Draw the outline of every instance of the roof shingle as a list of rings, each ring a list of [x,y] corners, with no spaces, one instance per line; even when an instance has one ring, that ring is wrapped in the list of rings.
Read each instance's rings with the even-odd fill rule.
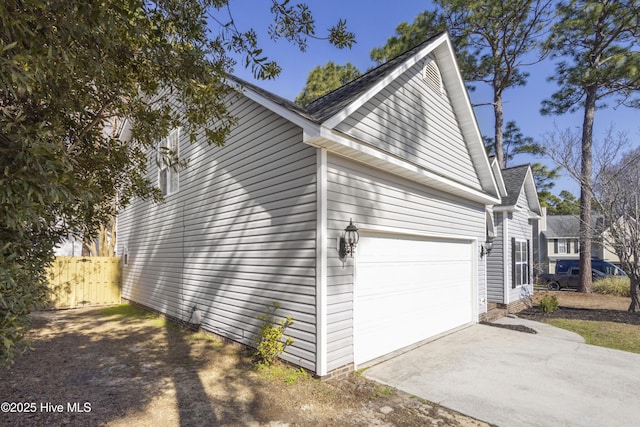
[[[314,101],[307,106],[307,110],[321,123],[339,112],[367,90],[392,72],[394,69],[427,45],[434,39],[440,35],[440,33],[415,47],[379,66],[372,69],[358,78],[350,82]]]
[[[523,165],[502,169],[502,175],[507,192],[507,196],[503,198],[501,206],[514,206],[516,205],[530,165],[526,164]]]
[[[580,230],[580,218],[576,215],[551,215],[547,217],[547,230],[543,232],[546,238],[578,238]],[[600,215],[592,215],[592,226],[596,234],[602,230],[603,226],[603,217]]]
[[[398,66],[440,35],[440,33],[406,52],[371,70],[350,82],[317,99],[305,107],[301,107],[291,101],[274,94],[235,76],[229,75],[228,79],[247,87],[264,97],[316,123],[321,123],[338,113],[374,85],[392,72]]]

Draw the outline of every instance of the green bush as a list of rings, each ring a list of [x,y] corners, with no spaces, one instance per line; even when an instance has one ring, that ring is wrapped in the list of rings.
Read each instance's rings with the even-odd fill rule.
[[[0,248],[0,368],[6,368],[12,365],[15,358],[31,348],[29,340],[24,339],[30,325],[30,312],[35,309],[43,307],[47,304],[49,297],[46,268],[53,255],[37,247],[30,251],[26,248],[27,244],[20,242],[23,246],[15,243],[8,243]],[[3,230],[0,226],[0,236],[5,237]],[[13,240],[9,236],[8,241]]]
[[[272,305],[267,307],[267,313],[258,316],[258,319],[263,321],[258,336],[255,341],[256,347],[254,358],[255,363],[269,366],[273,364],[286,348],[295,341],[289,337],[283,338],[286,329],[294,323],[291,315],[278,321],[274,313],[280,308],[279,304],[274,302]]]
[[[628,277],[610,276],[600,280],[594,281],[592,286],[593,292],[598,294],[618,296],[626,297],[630,297],[630,282]]]
[[[556,310],[557,309],[559,305],[556,296],[550,295],[545,295],[540,301],[540,309],[543,314],[549,314]]]

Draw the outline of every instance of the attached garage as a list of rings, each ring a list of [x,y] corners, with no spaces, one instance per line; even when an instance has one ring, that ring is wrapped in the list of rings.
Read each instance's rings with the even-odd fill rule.
[[[294,323],[286,332],[294,341],[282,357],[321,376],[339,376],[368,361],[479,320],[487,310],[486,259],[479,249],[486,241],[486,208],[501,204],[500,194],[447,33],[443,33],[303,108],[240,79],[227,75],[227,83],[239,92],[229,97],[229,111],[238,119],[223,147],[209,147],[180,138],[181,158],[189,161],[189,167],[180,171],[180,188],[161,204],[137,198],[118,218],[119,251],[128,253],[129,264],[123,268],[123,297],[187,322],[196,307],[200,310],[202,328],[248,345],[254,345],[260,318],[274,301],[280,306],[277,316],[292,316]],[[351,220],[360,229],[360,240],[352,256],[340,256],[339,242]],[[152,180],[159,177],[153,154],[147,177]]]
[[[466,240],[445,240],[396,235],[370,234],[361,236],[357,249],[356,278],[354,296],[354,363],[358,365],[410,345],[472,322],[475,280],[473,257],[473,242]]]

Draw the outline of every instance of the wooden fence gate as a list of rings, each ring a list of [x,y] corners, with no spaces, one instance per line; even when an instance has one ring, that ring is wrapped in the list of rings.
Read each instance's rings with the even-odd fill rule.
[[[121,302],[120,257],[57,257],[54,263],[48,270],[49,284],[51,292],[51,303],[50,308],[71,308],[117,304]]]

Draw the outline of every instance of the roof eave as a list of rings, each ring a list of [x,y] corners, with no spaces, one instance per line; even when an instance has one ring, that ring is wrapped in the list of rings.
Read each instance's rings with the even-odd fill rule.
[[[296,125],[300,126],[304,132],[312,134],[319,132],[320,125],[312,120],[311,118],[305,117],[299,112],[293,111],[293,110],[266,97],[254,90],[249,86],[243,84],[231,79],[226,79],[226,83],[235,90],[255,102]]]
[[[491,168],[493,172],[496,183],[500,192],[501,197],[506,197],[508,194],[504,180],[502,176],[501,170],[499,165],[496,158],[490,161]]]
[[[324,148],[328,151],[363,163],[376,168],[410,180],[457,196],[461,198],[487,205],[494,205],[500,202],[499,197],[467,186],[440,175],[434,173],[400,158],[342,135],[338,135],[335,131],[321,126],[319,133],[311,134],[305,133],[305,143],[317,147]]]
[[[528,168],[526,179],[525,178],[524,187],[530,208],[534,212],[538,215],[542,217],[542,209],[540,204],[536,186],[531,167]]]
[[[493,209],[494,212],[518,212],[524,210],[515,205],[510,205],[508,206],[494,206]]]

